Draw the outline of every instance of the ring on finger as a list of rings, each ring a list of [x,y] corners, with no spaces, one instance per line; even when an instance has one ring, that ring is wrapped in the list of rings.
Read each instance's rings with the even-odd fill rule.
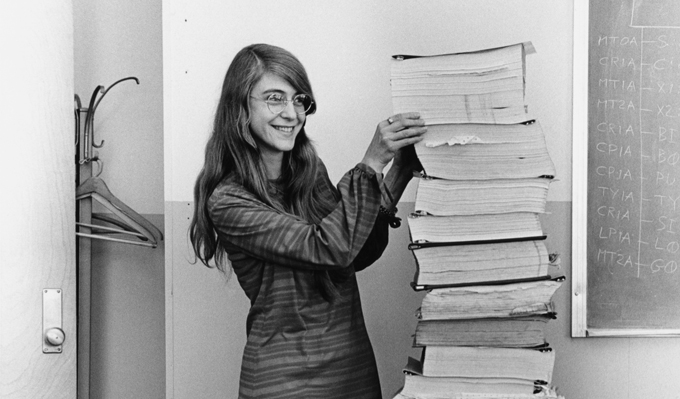
[[[388,124],[390,124],[394,123],[394,121],[392,117],[388,117],[387,120]]]

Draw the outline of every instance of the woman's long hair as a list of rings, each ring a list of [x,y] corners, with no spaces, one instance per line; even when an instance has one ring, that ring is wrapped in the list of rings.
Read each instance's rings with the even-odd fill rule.
[[[317,154],[303,127],[296,137],[294,148],[284,155],[280,181],[284,188],[284,206],[288,208],[283,210],[277,201],[272,201],[268,193],[268,180],[258,146],[249,128],[249,98],[252,88],[266,72],[285,79],[297,92],[307,94],[314,98],[310,82],[303,66],[295,56],[280,47],[264,44],[253,44],[239,51],[226,72],[211,134],[206,146],[204,165],[197,178],[194,189],[195,206],[189,232],[194,252],[207,267],[213,259],[216,267],[225,273],[231,270],[225,257],[226,252],[219,241],[207,208],[207,202],[216,187],[227,175],[232,174],[239,183],[265,203],[282,211],[299,216],[312,223],[318,222],[328,211],[321,200],[320,188],[316,183],[318,165]],[[335,296],[336,290],[327,273],[317,273],[317,285],[325,298],[330,299]],[[307,115],[315,112],[317,103],[313,104]]]

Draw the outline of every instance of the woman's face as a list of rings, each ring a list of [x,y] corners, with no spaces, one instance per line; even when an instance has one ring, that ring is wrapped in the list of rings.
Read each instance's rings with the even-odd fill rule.
[[[290,100],[298,93],[289,83],[279,76],[267,73],[256,83],[251,92],[249,100],[250,114],[250,129],[260,148],[262,156],[269,157],[281,157],[284,152],[293,150],[296,136],[302,128],[306,117],[305,113],[297,114],[292,103],[287,103],[283,111],[275,115],[268,107],[265,101],[271,94],[277,94],[286,100]]]

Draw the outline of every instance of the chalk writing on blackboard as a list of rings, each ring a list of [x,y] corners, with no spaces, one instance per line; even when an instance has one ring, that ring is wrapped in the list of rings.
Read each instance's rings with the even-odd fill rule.
[[[680,1],[635,1],[627,5],[611,1],[601,2],[591,1],[588,100],[589,104],[588,205],[588,325],[605,328],[680,328],[680,287],[680,98]]]

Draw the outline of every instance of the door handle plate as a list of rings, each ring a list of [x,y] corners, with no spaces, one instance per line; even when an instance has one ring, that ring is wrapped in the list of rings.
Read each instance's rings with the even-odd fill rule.
[[[62,353],[62,344],[64,340],[64,336],[62,328],[62,289],[43,289],[43,317],[42,326],[43,330],[42,337],[42,341],[43,353]]]

